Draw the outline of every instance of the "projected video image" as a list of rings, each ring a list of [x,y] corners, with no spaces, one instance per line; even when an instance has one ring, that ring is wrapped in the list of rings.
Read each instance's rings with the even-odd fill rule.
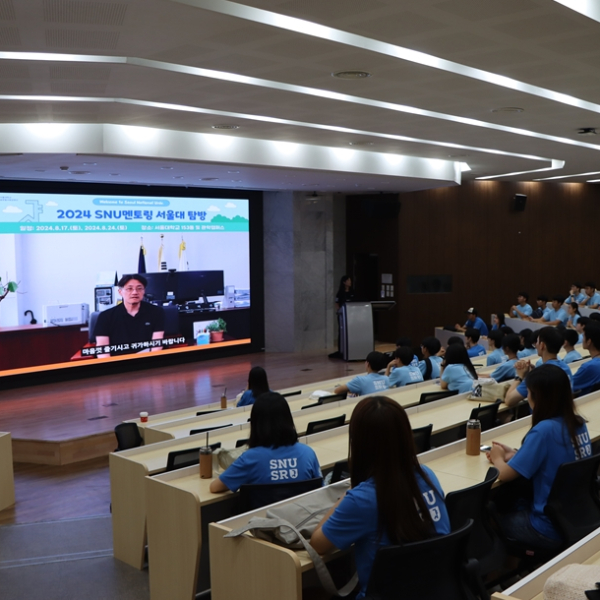
[[[75,195],[4,193],[0,195],[0,276],[3,282],[14,281],[19,287],[0,302],[0,329],[35,340],[28,356],[12,357],[9,365],[0,363],[0,370],[67,361],[90,360],[135,353],[162,352],[185,348],[201,350],[211,346],[250,343],[250,308],[249,201],[245,199]]]

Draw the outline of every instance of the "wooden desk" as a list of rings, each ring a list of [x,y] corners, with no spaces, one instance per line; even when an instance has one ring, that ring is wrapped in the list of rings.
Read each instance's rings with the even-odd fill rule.
[[[543,600],[543,588],[548,577],[565,566],[575,563],[591,565],[600,565],[600,529],[597,529],[581,540],[506,590],[502,593],[496,593],[492,594],[492,600]]]
[[[5,509],[15,504],[15,495],[14,482],[11,433],[0,432],[0,511]]]
[[[146,490],[143,477],[165,471],[168,452],[197,447],[205,444],[205,434],[189,436],[190,426],[185,424],[185,437],[156,443],[109,455],[111,490],[114,556],[126,563],[139,569],[143,567],[146,538]],[[350,399],[345,401],[317,407],[298,412],[298,418],[305,424],[309,421],[345,413],[348,419],[358,399]],[[212,432],[209,440],[214,443],[220,441],[225,448],[234,448],[237,440],[248,437],[249,431],[246,413],[241,409],[237,409],[236,415],[244,415],[245,423]],[[425,385],[414,385],[390,391],[389,396],[406,405],[415,404],[423,391],[439,390],[435,383],[424,381]],[[211,426],[224,418],[221,412],[194,419],[194,427]],[[298,406],[304,405],[307,401],[298,401]],[[427,406],[441,405],[436,402]],[[321,465],[333,464],[329,461]]]
[[[209,525],[209,538],[211,558],[211,584],[213,600],[226,600],[243,596],[249,600],[259,600],[266,597],[272,597],[284,600],[302,600],[302,575],[313,567],[304,552],[296,552],[247,536],[230,540],[223,537],[226,533],[246,523],[251,516],[259,515],[261,511],[256,511]],[[462,440],[420,455],[420,462],[429,466],[436,474],[445,493],[473,485],[482,481],[490,465],[484,454],[473,456],[466,456],[466,441]],[[493,439],[514,447],[518,447],[523,437],[530,427],[531,418],[528,417],[482,434],[482,443],[490,443]],[[600,438],[600,391],[577,400],[578,410],[589,420],[588,429],[593,440]],[[327,439],[310,445],[315,448],[328,445]],[[240,577],[230,577],[233,568]],[[504,596],[494,596],[499,600],[505,600]],[[523,600],[535,596],[522,596]]]

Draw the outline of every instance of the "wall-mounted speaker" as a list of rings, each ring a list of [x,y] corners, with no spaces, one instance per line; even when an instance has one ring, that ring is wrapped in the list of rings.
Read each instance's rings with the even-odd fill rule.
[[[524,211],[526,206],[527,196],[523,194],[515,194],[514,199],[514,207],[515,211]]]

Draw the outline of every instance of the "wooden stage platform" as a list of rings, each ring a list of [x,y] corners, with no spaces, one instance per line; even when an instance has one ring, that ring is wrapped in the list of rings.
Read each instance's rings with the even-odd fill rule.
[[[254,366],[261,366],[266,369],[271,389],[280,389],[326,379],[364,373],[364,362],[347,363],[338,359],[329,359],[326,351],[299,354],[283,353],[260,353],[106,376],[0,391],[0,430],[12,433],[14,462],[53,465],[65,465],[104,456],[115,450],[116,442],[113,430],[118,423],[138,416],[141,410],[154,414],[196,405],[200,406],[218,401],[225,385],[228,397],[232,398],[246,387],[248,372]]]

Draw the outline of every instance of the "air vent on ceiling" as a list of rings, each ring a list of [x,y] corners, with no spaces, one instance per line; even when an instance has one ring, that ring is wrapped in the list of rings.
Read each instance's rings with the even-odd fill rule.
[[[119,32],[103,31],[65,30],[46,30],[45,35],[47,47],[54,48],[87,49],[116,49],[119,39]]]
[[[7,21],[16,20],[16,16],[13,1],[11,0],[0,0],[0,20]]]
[[[212,126],[213,129],[222,130],[232,130],[239,129],[239,125],[231,124],[217,124]]]
[[[127,9],[127,5],[123,3],[95,2],[70,0],[45,0],[44,5],[44,21],[48,23],[75,24],[89,24],[98,25],[119,26],[123,25]]]
[[[0,47],[9,46],[21,46],[21,41],[18,27],[0,27]]]
[[[85,66],[71,65],[51,64],[49,67],[50,80],[81,80],[106,81],[110,78],[111,68],[99,65],[87,64]]]

